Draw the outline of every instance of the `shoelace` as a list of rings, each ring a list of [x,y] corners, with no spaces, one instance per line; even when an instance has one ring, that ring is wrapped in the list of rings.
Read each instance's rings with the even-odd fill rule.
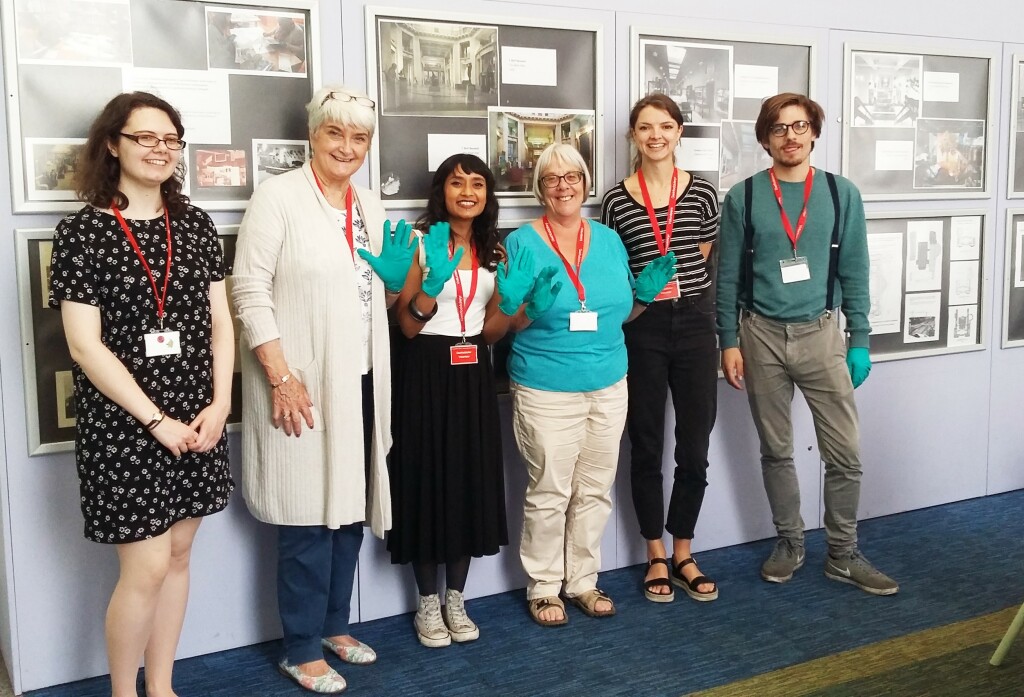
[[[434,630],[444,628],[444,624],[441,614],[439,601],[430,601],[425,603],[423,609],[424,623],[428,629]]]
[[[449,622],[455,627],[469,629],[473,627],[473,623],[469,619],[464,607],[464,600],[461,596],[452,596],[446,600]]]

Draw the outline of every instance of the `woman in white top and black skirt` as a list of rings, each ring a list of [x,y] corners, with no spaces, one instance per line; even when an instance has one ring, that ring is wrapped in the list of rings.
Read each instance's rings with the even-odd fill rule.
[[[407,341],[397,350],[394,396],[393,446],[390,462],[394,523],[387,542],[394,563],[412,563],[420,594],[414,625],[420,642],[429,648],[478,639],[479,629],[465,613],[463,595],[471,558],[496,554],[507,542],[502,453],[497,402],[489,345],[502,337],[533,284],[533,257],[522,257],[509,269],[497,232],[498,207],[493,176],[486,164],[476,156],[460,154],[449,157],[436,171],[427,210],[416,227],[430,232],[422,236],[418,263],[413,263],[397,304],[399,323]],[[442,612],[438,588],[438,570],[445,566],[445,604]]]

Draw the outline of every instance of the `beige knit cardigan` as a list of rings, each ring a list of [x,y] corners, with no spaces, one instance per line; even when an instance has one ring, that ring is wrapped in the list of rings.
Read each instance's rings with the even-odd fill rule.
[[[281,525],[322,525],[332,528],[359,521],[369,521],[374,534],[381,538],[391,524],[390,490],[385,458],[391,446],[391,374],[384,284],[374,274],[372,292],[372,365],[375,412],[369,487],[365,482],[361,388],[362,333],[359,328],[361,309],[353,264],[347,242],[307,163],[300,169],[277,176],[259,185],[242,220],[237,242],[232,296],[242,328],[243,494],[252,514],[261,521]],[[272,426],[270,389],[264,372],[250,348],[279,338],[291,373],[305,384],[314,406],[314,429],[303,428],[300,438],[290,437]],[[374,253],[380,252],[385,211],[378,198],[370,191],[355,186],[358,209],[366,225]]]

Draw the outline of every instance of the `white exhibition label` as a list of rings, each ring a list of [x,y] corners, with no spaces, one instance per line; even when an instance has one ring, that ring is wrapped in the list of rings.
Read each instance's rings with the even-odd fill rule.
[[[680,140],[680,156],[681,164],[685,169],[695,171],[718,171],[720,154],[720,138],[689,138],[685,137]]]
[[[125,92],[142,91],[154,93],[174,105],[181,114],[187,141],[206,144],[231,144],[229,87],[227,73],[220,71],[172,69],[126,68],[122,72],[122,87]]]
[[[761,99],[766,96],[778,94],[778,66],[736,64],[734,68],[734,98],[746,98]]]
[[[543,86],[557,86],[557,51],[553,49],[546,49],[510,46],[503,46],[501,50],[501,83],[506,84],[532,85]]]
[[[914,141],[910,140],[878,140],[875,145],[875,171],[908,171],[913,170]]]
[[[443,161],[448,157],[455,154],[469,154],[478,156],[483,161],[487,161],[486,135],[462,134],[428,133],[427,140],[428,172],[435,172]]]
[[[959,73],[949,72],[939,72],[925,71],[923,83],[923,100],[929,102],[948,102],[955,103],[960,101],[959,90]]]

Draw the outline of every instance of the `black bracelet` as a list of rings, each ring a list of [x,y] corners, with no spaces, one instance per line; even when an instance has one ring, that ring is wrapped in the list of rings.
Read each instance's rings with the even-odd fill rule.
[[[650,304],[650,302],[646,302],[639,299],[634,292],[634,302],[644,307],[648,307]]]
[[[421,323],[426,323],[432,319],[436,314],[438,310],[438,305],[435,299],[432,310],[426,314],[422,313],[416,305],[416,301],[419,296],[419,293],[410,300],[408,307],[409,312],[413,319]]]

